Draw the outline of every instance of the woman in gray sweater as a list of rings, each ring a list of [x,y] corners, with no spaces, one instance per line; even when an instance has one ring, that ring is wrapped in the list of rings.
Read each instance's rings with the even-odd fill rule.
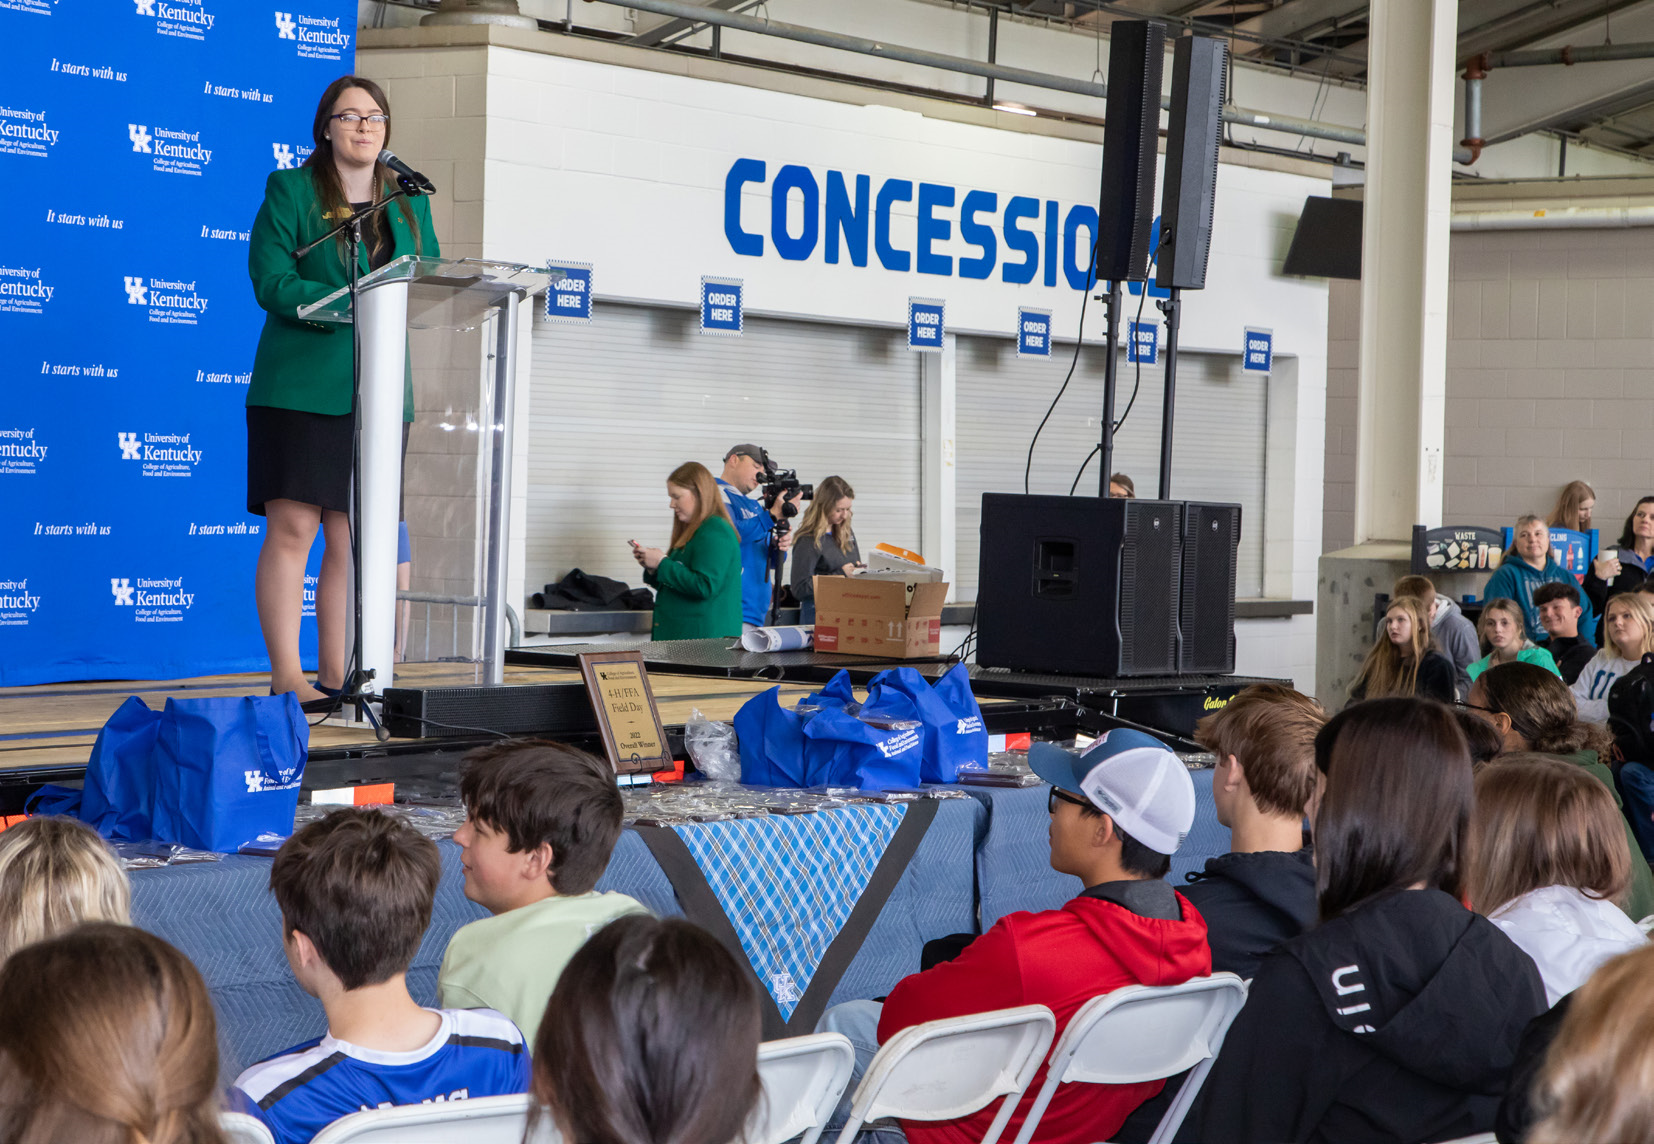
[[[854,491],[844,479],[835,475],[827,477],[816,486],[814,497],[802,519],[792,549],[791,587],[801,606],[801,624],[814,624],[816,612],[813,583],[816,575],[849,575],[863,566],[857,542],[851,527]]]

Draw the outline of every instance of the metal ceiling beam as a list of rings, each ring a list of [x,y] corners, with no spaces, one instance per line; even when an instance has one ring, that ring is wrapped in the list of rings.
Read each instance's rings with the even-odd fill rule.
[[[1237,23],[1237,30],[1255,33],[1262,36],[1304,39],[1308,33],[1323,26],[1335,27],[1339,22],[1369,8],[1367,0],[1289,0],[1269,11]]]
[[[1462,31],[1458,41],[1458,53],[1461,60],[1488,51],[1514,49],[1565,34],[1574,29],[1603,21],[1606,16],[1646,3],[1646,0],[1540,0],[1508,15]]]
[[[1489,146],[1535,132],[1556,129],[1573,131],[1594,126],[1604,119],[1625,114],[1654,102],[1654,78],[1644,82],[1598,98],[1522,122],[1488,137],[1485,142]]]

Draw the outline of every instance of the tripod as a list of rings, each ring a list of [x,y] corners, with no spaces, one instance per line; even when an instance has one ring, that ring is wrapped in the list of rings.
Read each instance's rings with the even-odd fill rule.
[[[782,540],[792,530],[786,514],[773,522],[770,532],[770,547],[768,557],[769,576],[771,583],[771,598],[766,620],[766,626],[775,626],[781,594],[783,590],[782,571],[787,555],[781,544]]]

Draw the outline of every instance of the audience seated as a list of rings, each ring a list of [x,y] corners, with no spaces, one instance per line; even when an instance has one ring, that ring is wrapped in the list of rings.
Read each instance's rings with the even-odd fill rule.
[[[1465,739],[1448,709],[1435,703],[1393,698],[1356,704],[1335,717],[1317,735],[1315,755],[1323,789],[1312,805],[1320,924],[1265,959],[1204,1087],[1198,1139],[1209,1144],[1320,1141],[1348,1144],[1442,1140],[1490,1129],[1521,1031],[1546,1006],[1543,986],[1533,962],[1495,926],[1463,906],[1473,785]]]
[[[154,935],[123,925],[92,921],[15,951],[0,970],[0,1144],[224,1144],[219,1126],[218,1051],[214,1011],[201,975],[181,953]]]
[[[1539,516],[1527,515],[1518,519],[1512,546],[1504,555],[1503,562],[1490,576],[1482,594],[1485,600],[1512,599],[1522,608],[1526,637],[1536,642],[1546,638],[1533,594],[1541,584],[1552,582],[1575,584],[1573,574],[1558,564],[1551,554],[1548,526]],[[1586,607],[1579,626],[1580,633],[1593,638],[1597,632],[1596,610]]]
[[[1474,856],[1469,898],[1473,909],[1490,919],[1533,959],[1541,974],[1550,1006],[1583,983],[1602,962],[1646,943],[1644,935],[1616,904],[1629,888],[1632,850],[1626,840],[1621,815],[1601,783],[1567,763],[1538,754],[1513,754],[1486,768],[1476,779],[1471,852]]]
[[[1638,499],[1627,519],[1616,544],[1603,543],[1599,554],[1581,585],[1597,612],[1603,612],[1608,600],[1620,594],[1635,591],[1645,583],[1654,569],[1654,495]]]
[[[1304,810],[1315,788],[1314,737],[1326,720],[1326,712],[1313,700],[1281,684],[1259,684],[1244,689],[1222,709],[1200,720],[1194,739],[1216,757],[1211,788],[1218,821],[1231,831],[1232,853],[1208,859],[1202,871],[1189,874],[1183,893],[1206,920],[1213,969],[1252,978],[1262,957],[1312,925],[1316,918],[1315,874],[1311,850],[1304,845]]]
[[[760,1038],[760,1003],[750,972],[710,935],[687,921],[632,914],[610,922],[571,956],[548,1002],[534,1046],[535,1117],[549,1114],[568,1144],[726,1144],[737,1141],[762,1092],[755,1062]]]
[[[1051,744],[1036,744],[1028,755],[1031,768],[1049,783],[1051,866],[1080,878],[1086,890],[1059,910],[1007,914],[955,959],[899,981],[884,1004],[851,1001],[828,1010],[818,1028],[846,1034],[856,1048],[858,1078],[879,1045],[904,1029],[926,1021],[1030,1004],[1044,1004],[1055,1013],[1058,1037],[1083,1003],[1126,984],[1173,985],[1212,971],[1205,924],[1196,910],[1164,880],[1173,854],[1194,821],[1195,791],[1184,764],[1159,741],[1141,732],[1116,728],[1078,755]],[[1162,1081],[1117,1086],[1077,1084],[1060,1087],[1033,1136],[1037,1144],[1085,1144],[1112,1137],[1130,1112],[1162,1089]],[[955,1121],[904,1123],[913,1144],[972,1144],[982,1138],[998,1109],[994,1105]],[[1005,1140],[1014,1138],[1046,1075],[1043,1065],[1005,1129]],[[854,1081],[834,1120],[842,1126]]]
[[[0,833],[0,963],[22,946],[49,938],[83,921],[103,921],[126,925],[129,921],[130,890],[126,873],[97,831],[75,819],[60,817],[31,817]]]
[[[1596,495],[1593,487],[1583,480],[1574,480],[1564,486],[1547,521],[1549,527],[1559,527],[1581,532],[1588,532],[1593,526],[1593,518]]]
[[[409,995],[404,977],[430,921],[441,864],[435,844],[388,815],[368,808],[347,808],[300,828],[281,848],[272,865],[270,884],[282,916],[284,949],[298,983],[321,1002],[327,1017],[326,1034],[246,1069],[230,1090],[230,1106],[263,1120],[280,1144],[299,1144],[337,1118],[360,1109],[525,1092],[531,1079],[527,1049],[519,1030],[504,1015],[488,1010],[425,1010]]]
[[[1578,633],[1578,625],[1583,612],[1579,590],[1572,584],[1546,583],[1535,590],[1534,599],[1543,625],[1549,637],[1540,646],[1550,654],[1563,681],[1571,686],[1596,653],[1596,645]]]
[[[1352,701],[1391,696],[1415,696],[1451,702],[1457,697],[1453,664],[1434,646],[1424,609],[1419,600],[1405,595],[1392,600],[1386,609],[1379,637],[1365,659],[1349,693]]]
[[[646,911],[627,894],[595,892],[622,829],[623,805],[611,768],[587,753],[550,741],[510,741],[473,750],[466,758],[460,785],[468,819],[452,837],[462,850],[465,895],[496,916],[464,925],[449,942],[440,973],[440,1002],[446,1008],[492,1008],[512,1018],[530,1044],[562,967],[593,931],[622,914]]]
[[[1421,601],[1427,611],[1430,631],[1436,646],[1454,665],[1457,696],[1462,696],[1468,692],[1470,681],[1466,669],[1481,655],[1475,626],[1463,615],[1457,603],[1448,597],[1439,593],[1431,580],[1421,575],[1409,575],[1396,580],[1391,597],[1410,596]]]
[[[1641,661],[1643,655],[1654,651],[1654,597],[1643,593],[1626,593],[1611,598],[1605,608],[1603,625],[1605,636],[1602,647],[1581,672],[1572,689],[1581,718],[1596,723],[1606,723],[1608,718],[1608,696],[1614,682]]]
[[[1541,752],[1583,769],[1604,786],[1617,808],[1622,799],[1610,768],[1602,760],[1612,747],[1612,738],[1603,725],[1579,721],[1573,694],[1552,673],[1528,664],[1507,664],[1484,673],[1473,687],[1468,704],[1487,718],[1500,733],[1508,752]],[[1630,889],[1623,908],[1633,921],[1654,914],[1654,879],[1647,862],[1635,859],[1641,852],[1631,824],[1620,819],[1633,857]]]
[[[1586,1141],[1619,1144],[1654,1144],[1654,1087],[1648,1080],[1654,1073],[1654,946],[1646,946],[1608,962],[1571,997],[1559,1031],[1542,1068],[1534,1096],[1542,1117],[1526,1138],[1529,1144],[1581,1144]]]
[[[1478,624],[1478,632],[1484,644],[1490,648],[1489,653],[1470,665],[1468,673],[1472,683],[1491,666],[1520,662],[1539,666],[1561,676],[1550,652],[1536,646],[1525,634],[1521,608],[1511,599],[1492,599],[1484,606]],[[1548,584],[1541,589],[1555,586]]]

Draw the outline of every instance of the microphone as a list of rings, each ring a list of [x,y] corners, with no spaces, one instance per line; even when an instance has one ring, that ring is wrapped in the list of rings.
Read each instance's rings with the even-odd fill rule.
[[[398,175],[399,184],[411,195],[435,194],[434,184],[425,176],[412,168],[388,149],[383,149],[378,156],[378,161],[386,166]]]

